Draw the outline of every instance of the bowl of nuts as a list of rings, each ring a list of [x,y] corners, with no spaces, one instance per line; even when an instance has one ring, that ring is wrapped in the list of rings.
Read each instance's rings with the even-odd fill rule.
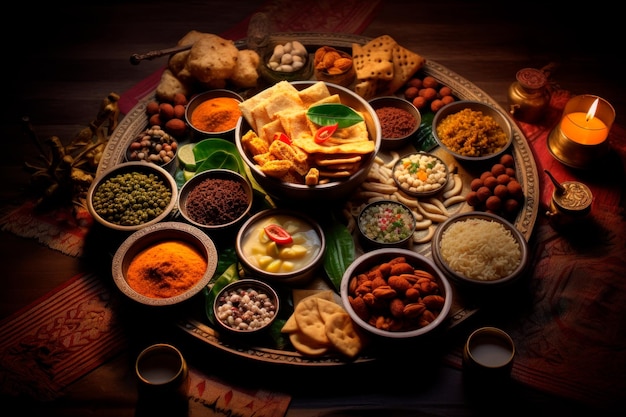
[[[351,54],[329,46],[322,46],[315,51],[313,65],[315,79],[343,86],[348,87],[352,84],[356,77],[356,71],[355,71]]]
[[[174,175],[178,166],[176,157],[177,153],[178,143],[176,139],[165,131],[159,126],[151,126],[135,137],[128,146],[125,156],[126,162],[137,161],[144,161],[156,164],[167,170],[170,174]]]
[[[214,300],[213,305],[214,322],[219,328],[228,334],[236,336],[248,336],[257,335],[268,330],[277,318],[280,306],[279,298],[275,290],[267,283],[254,279],[240,279],[227,285],[219,291]]]
[[[97,222],[111,229],[126,232],[133,232],[145,227],[155,224],[168,218],[176,205],[178,190],[175,180],[171,174],[158,165],[144,161],[134,161],[120,164],[112,167],[105,171],[93,181],[87,193],[87,207],[89,212]]]
[[[271,84],[281,81],[287,81],[306,80],[310,78],[313,72],[312,62],[309,57],[309,54],[304,45],[298,41],[288,41],[283,43],[276,43],[264,57],[259,66],[259,74],[262,79]]]
[[[356,324],[371,335],[384,340],[414,339],[436,334],[445,324],[452,305],[452,290],[448,280],[434,262],[425,256],[408,249],[386,248],[368,252],[356,259],[346,270],[341,281],[340,292],[344,307]]]

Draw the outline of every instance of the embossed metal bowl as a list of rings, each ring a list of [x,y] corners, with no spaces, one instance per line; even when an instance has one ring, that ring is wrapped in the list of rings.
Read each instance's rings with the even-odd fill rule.
[[[368,333],[374,336],[376,341],[407,340],[437,335],[447,321],[452,304],[452,289],[448,280],[440,269],[428,258],[409,249],[395,248],[385,248],[368,252],[358,258],[348,267],[343,276],[340,288],[341,299],[346,310],[357,325]],[[393,289],[394,294],[390,295],[388,290],[385,294],[375,294],[372,288],[357,289],[359,285],[359,275],[367,272],[373,268],[389,262],[400,257],[416,270],[424,271],[421,277],[431,276],[428,280],[430,284],[421,291],[423,306],[420,306],[419,296],[402,291]],[[377,296],[388,299],[383,305],[387,305],[392,298],[397,298],[404,308],[392,315],[390,306],[383,314],[368,307],[363,311],[363,302],[356,301],[355,298],[368,297],[375,300]],[[437,299],[436,305],[429,302],[434,298],[423,300],[427,294],[442,296],[444,301]],[[398,330],[397,326],[405,319],[409,324]],[[417,313],[423,314],[426,310],[431,311],[421,321]],[[354,294],[364,294],[359,297]]]
[[[511,146],[513,139],[513,130],[510,119],[505,113],[493,106],[479,101],[462,100],[450,103],[441,108],[435,115],[432,122],[432,135],[438,144],[458,160],[468,162],[481,162],[493,160],[497,158],[507,150]],[[478,156],[468,156],[451,149],[438,134],[437,130],[441,122],[449,116],[459,113],[467,108],[474,112],[481,112],[484,116],[488,116],[492,118],[502,130],[506,136],[506,143],[489,154],[482,153]],[[459,127],[457,131],[472,130],[476,128],[469,124],[464,124],[463,127]]]
[[[172,175],[163,168],[155,164],[143,161],[134,161],[112,166],[95,179],[88,190],[87,197],[87,207],[89,212],[96,221],[107,228],[123,232],[132,232],[168,219],[176,205],[178,190],[175,180]],[[163,188],[170,192],[168,197],[164,199],[166,193],[161,193],[150,200],[151,206],[146,207],[144,202],[140,203],[131,201],[137,189],[131,190],[119,181],[122,177],[127,178],[127,176],[154,177],[154,184],[162,184]],[[100,187],[109,187],[109,181],[116,181],[117,185],[102,195]],[[144,207],[134,207],[140,204]],[[150,187],[142,186],[146,190]]]
[[[144,228],[128,236],[117,249],[112,260],[112,275],[115,283],[121,292],[131,299],[142,304],[152,306],[170,306],[184,302],[200,292],[207,284],[217,269],[218,255],[215,245],[208,235],[194,226],[180,222],[162,222]],[[159,243],[168,242],[181,242],[196,250],[199,255],[205,259],[207,263],[206,269],[202,276],[196,282],[180,293],[169,297],[155,297],[141,292],[130,285],[128,281],[128,271],[133,259],[143,251]]]

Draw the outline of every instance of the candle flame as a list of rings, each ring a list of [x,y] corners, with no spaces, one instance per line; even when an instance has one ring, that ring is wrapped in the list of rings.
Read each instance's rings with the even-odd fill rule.
[[[586,116],[586,120],[587,122],[591,120],[595,115],[599,101],[599,100],[597,97],[590,107],[588,112]]]

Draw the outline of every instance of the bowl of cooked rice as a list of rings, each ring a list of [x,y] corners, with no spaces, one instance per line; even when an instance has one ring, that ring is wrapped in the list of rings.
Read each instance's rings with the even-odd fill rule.
[[[441,108],[435,115],[432,122],[432,134],[439,146],[447,151],[458,160],[468,162],[483,162],[497,158],[509,148],[513,139],[513,131],[511,122],[504,112],[494,106],[476,101],[464,100],[450,103]]]
[[[528,244],[521,232],[511,223],[499,216],[486,212],[471,211],[454,215],[441,224],[437,229],[432,240],[432,257],[436,264],[453,282],[466,287],[475,288],[496,287],[512,284],[524,275],[529,259],[529,253]]]

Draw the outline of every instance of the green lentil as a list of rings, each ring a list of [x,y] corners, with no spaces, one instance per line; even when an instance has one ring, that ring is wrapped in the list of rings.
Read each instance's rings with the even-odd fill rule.
[[[136,172],[130,172],[113,176],[102,182],[94,192],[92,202],[95,212],[108,222],[124,226],[133,226],[145,223],[161,215],[171,200],[172,192],[162,179],[153,173],[147,174]]]

